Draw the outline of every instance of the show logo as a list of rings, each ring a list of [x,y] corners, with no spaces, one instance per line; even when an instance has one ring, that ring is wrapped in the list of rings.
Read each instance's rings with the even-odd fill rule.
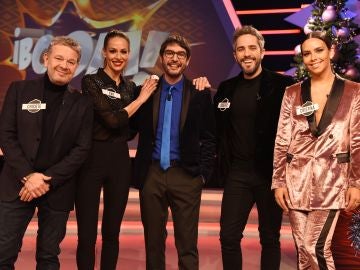
[[[42,62],[42,58],[43,54],[53,38],[52,34],[46,34],[45,30],[24,28],[16,28],[14,35],[16,39],[14,42],[13,63],[18,65],[18,70],[25,70],[31,66],[33,71],[37,74],[43,74],[46,70]],[[165,40],[169,34],[168,32],[153,31],[149,31],[144,47],[141,47],[142,31],[131,31],[126,33],[130,40],[130,57],[124,76],[134,76],[135,81],[141,82],[148,73],[144,70],[155,67],[161,44]],[[78,67],[76,71],[75,77],[85,71],[85,74],[94,73],[98,68],[102,66],[103,62],[101,51],[103,47],[103,42],[107,32],[100,33],[96,39],[93,34],[86,31],[78,30],[67,34],[80,43],[82,50],[82,56]]]
[[[124,74],[137,84],[141,83],[148,74],[162,74],[161,64],[158,59],[160,46],[169,33],[175,32],[185,36],[189,40],[192,50],[191,63],[186,71],[186,75],[190,78],[201,76],[207,76],[215,88],[221,80],[236,72],[232,54],[232,42],[233,22],[237,17],[232,5],[219,0],[203,1],[183,0],[179,1],[161,0],[148,0],[114,1],[93,0],[89,1],[77,0],[19,0],[15,1],[7,0],[0,0],[2,9],[0,13],[0,73],[2,77],[0,84],[0,109],[7,89],[12,81],[37,78],[46,71],[42,63],[44,51],[54,36],[68,35],[78,41],[82,48],[82,57],[71,85],[78,88],[81,86],[81,79],[84,74],[94,73],[98,68],[104,66],[101,51],[106,33],[113,29],[118,29],[126,33],[130,40],[130,58]]]

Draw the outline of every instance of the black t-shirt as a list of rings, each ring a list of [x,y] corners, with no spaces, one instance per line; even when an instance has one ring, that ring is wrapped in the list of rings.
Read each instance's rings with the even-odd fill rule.
[[[230,138],[233,160],[236,167],[242,170],[251,172],[254,171],[254,163],[256,142],[255,135],[255,123],[260,84],[261,79],[261,75],[260,75],[253,79],[242,79],[238,84],[234,92],[232,100],[230,116],[230,128],[231,126]]]

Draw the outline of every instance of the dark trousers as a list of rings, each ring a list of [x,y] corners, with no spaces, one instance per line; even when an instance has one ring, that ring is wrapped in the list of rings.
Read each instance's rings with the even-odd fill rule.
[[[22,245],[22,240],[28,225],[35,211],[36,206],[38,209],[37,215],[38,217],[38,228],[36,251],[37,270],[51,270],[60,269],[60,265],[58,257],[60,253],[60,249],[59,245],[64,238],[66,233],[66,225],[69,215],[69,211],[58,211],[50,208],[45,196],[44,198],[36,199],[30,202],[23,202],[18,199],[14,201],[8,202],[0,201],[0,270],[13,269]]]
[[[240,242],[243,237],[243,233],[252,207],[256,203],[258,214],[260,242],[262,247],[261,256],[261,269],[266,270],[278,270],[280,267],[280,261],[281,253],[279,240],[282,217],[282,212],[276,203],[270,187],[270,181],[265,181],[268,179],[261,179],[253,173],[245,173],[233,170],[230,173],[225,185],[222,203],[220,226],[220,236],[223,264],[224,270],[235,270],[242,269],[242,255]]]
[[[146,255],[146,270],[165,270],[165,252],[166,226],[168,215],[168,206],[171,209],[174,227],[175,244],[178,255],[178,266],[180,270],[195,270],[199,269],[199,264],[197,244],[198,236],[198,226],[201,194],[203,183],[201,177],[193,177],[188,174],[180,167],[171,167],[165,172],[161,170],[158,164],[152,164],[143,188],[140,193],[140,197],[141,215],[144,228]]]
[[[78,228],[77,265],[78,269],[82,270],[86,269],[93,270],[95,265],[95,249],[97,234],[99,207],[101,190],[103,189],[103,212],[101,229],[102,239],[102,246],[100,267],[104,270],[116,269],[117,259],[118,261],[120,227],[125,210],[128,198],[130,183],[130,161],[127,144],[126,142],[94,142],[92,151],[87,161],[81,170],[77,185],[75,204]]]

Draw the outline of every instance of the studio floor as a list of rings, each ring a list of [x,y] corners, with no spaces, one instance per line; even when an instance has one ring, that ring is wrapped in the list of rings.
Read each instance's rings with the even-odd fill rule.
[[[198,246],[200,258],[200,270],[222,270],[219,237],[219,223],[220,207],[222,192],[218,190],[204,190],[202,197],[202,203],[200,213],[199,236]],[[117,269],[130,270],[145,270],[145,251],[139,209],[138,194],[136,190],[131,190],[129,200],[121,230],[120,241],[120,250]],[[260,269],[260,247],[257,228],[257,214],[255,206],[249,218],[242,243],[243,259],[243,270],[253,270]],[[61,269],[66,270],[76,269],[75,259],[77,239],[75,214],[71,213],[67,228],[67,234],[61,246]],[[35,269],[35,256],[36,236],[37,224],[35,216],[26,233],[16,266],[17,270],[28,270]],[[281,233],[282,258],[281,265],[281,270],[296,270],[296,254],[290,228],[286,217],[284,217]],[[168,226],[168,233],[166,255],[166,270],[177,270],[177,255],[174,243],[172,223],[170,219]],[[96,248],[97,264],[100,258],[101,244],[101,237],[99,234]],[[102,211],[100,211],[100,220]]]

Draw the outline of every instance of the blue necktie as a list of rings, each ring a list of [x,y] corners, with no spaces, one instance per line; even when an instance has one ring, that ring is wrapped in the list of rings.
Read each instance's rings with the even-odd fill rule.
[[[172,93],[171,93],[174,88],[173,86],[170,86],[167,94],[165,104],[164,115],[162,133],[161,149],[160,158],[160,167],[164,170],[168,169],[170,166],[170,135],[171,125],[172,103]]]

